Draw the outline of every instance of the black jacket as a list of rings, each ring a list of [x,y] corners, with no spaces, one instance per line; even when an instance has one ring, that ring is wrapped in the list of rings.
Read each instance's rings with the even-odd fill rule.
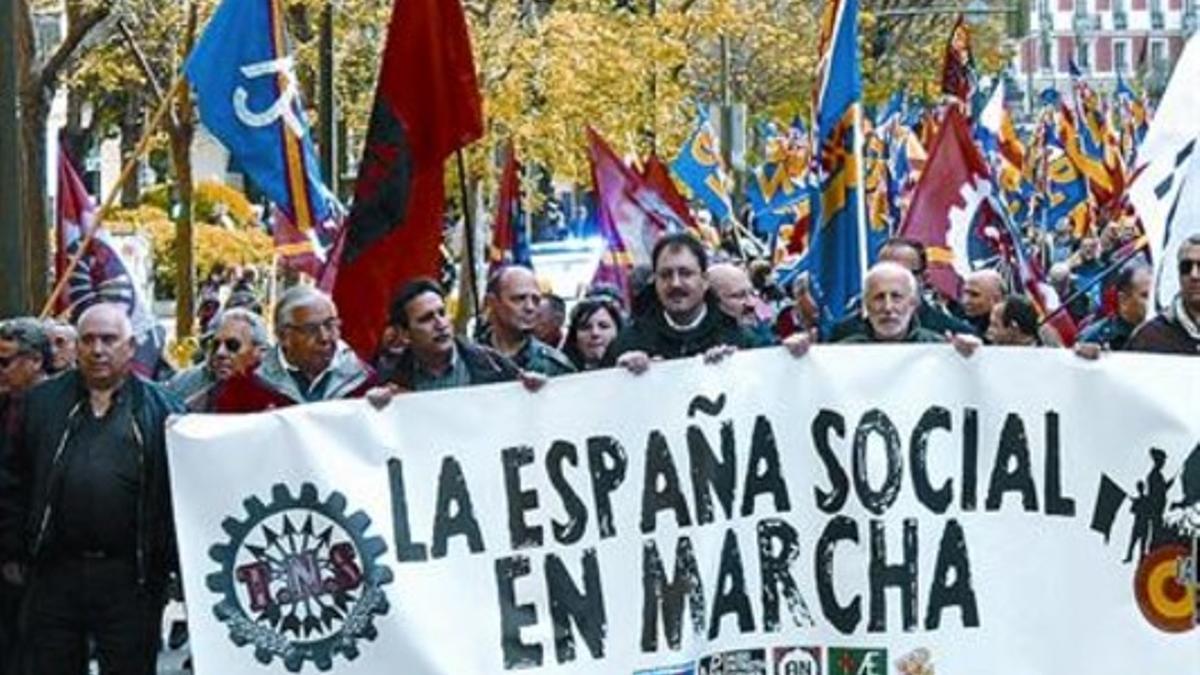
[[[703,353],[716,346],[727,345],[745,349],[761,346],[760,342],[749,332],[740,327],[737,321],[724,313],[714,304],[710,302],[705,317],[696,328],[686,331],[678,331],[667,324],[661,309],[655,304],[621,332],[609,347],[602,362],[605,367],[614,365],[619,355],[633,351],[642,351],[653,357],[668,359],[688,357]]]
[[[467,370],[471,385],[486,384],[513,381],[518,377],[520,370],[512,361],[490,348],[471,344],[459,338],[455,338],[457,357],[461,359]],[[417,364],[413,354],[407,350],[396,359],[390,372],[382,373],[384,380],[410,390],[414,388]]]
[[[87,414],[88,392],[78,371],[72,370],[39,385],[26,394],[22,420],[15,435],[4,439],[0,459],[0,559],[27,561],[36,565],[56,537],[55,512],[65,464],[61,453],[67,447],[70,434],[76,432],[78,415]],[[184,412],[183,404],[158,386],[132,375],[128,385],[132,419],[131,437],[138,447],[141,476],[138,500],[136,559],[139,585],[160,589],[170,572],[177,567],[165,438],[165,421],[170,414]]]

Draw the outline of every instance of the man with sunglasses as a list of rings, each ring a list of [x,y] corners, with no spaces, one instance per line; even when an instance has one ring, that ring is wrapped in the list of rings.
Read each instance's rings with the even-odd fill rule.
[[[33,318],[23,317],[0,322],[0,432],[6,440],[18,433],[24,394],[45,379],[50,350],[49,342],[40,322]],[[20,575],[11,567],[0,579],[0,672],[6,672],[16,652],[17,640],[16,627],[22,590],[18,583]],[[0,447],[7,442],[0,440]]]
[[[274,316],[277,347],[267,352],[258,366],[249,374],[232,376],[214,392],[214,409],[218,412],[254,412],[310,402],[362,397],[376,382],[375,374],[340,337],[340,323],[336,307],[328,295],[312,287],[296,286],[283,293],[277,303]]]
[[[215,332],[207,344],[207,352],[203,362],[179,373],[170,380],[166,387],[182,399],[190,412],[211,412],[214,404],[213,394],[218,386],[236,375],[247,373],[257,367],[269,345],[269,336],[264,320],[257,314],[242,308],[227,309],[215,317],[211,324]]]
[[[1169,307],[1153,319],[1139,327],[1127,344],[1127,350],[1175,354],[1200,355],[1200,233],[1192,235],[1182,242],[1177,255],[1177,271],[1179,275],[1179,292]]]

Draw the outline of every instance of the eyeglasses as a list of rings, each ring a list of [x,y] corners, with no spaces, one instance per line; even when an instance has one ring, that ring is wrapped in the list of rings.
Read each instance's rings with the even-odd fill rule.
[[[223,340],[214,340],[211,344],[211,352],[216,353],[223,345],[228,353],[233,354],[240,353],[243,344],[238,338],[228,338]]]
[[[286,327],[297,330],[307,338],[315,338],[320,336],[323,332],[327,332],[331,334],[337,334],[341,326],[341,321],[337,318],[332,318],[319,322],[308,323],[302,324],[287,324]]]
[[[1180,276],[1187,276],[1195,273],[1200,270],[1200,260],[1186,259],[1178,261],[1178,269]]]

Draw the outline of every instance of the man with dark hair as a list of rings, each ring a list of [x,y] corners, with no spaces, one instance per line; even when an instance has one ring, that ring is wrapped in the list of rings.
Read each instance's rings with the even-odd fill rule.
[[[676,233],[659,238],[652,252],[654,294],[644,312],[633,317],[632,323],[621,332],[609,347],[603,361],[604,366],[618,365],[636,374],[646,371],[652,359],[671,359],[703,355],[708,362],[717,362],[737,349],[758,347],[758,341],[733,318],[721,310],[707,280],[708,257],[703,245],[690,233]],[[807,334],[797,334],[783,344],[796,357],[805,354],[811,342]]]
[[[1127,344],[1127,350],[1132,351],[1200,355],[1200,234],[1193,234],[1181,244],[1177,257],[1177,269],[1179,277],[1179,292],[1171,304],[1159,315],[1136,330]]]
[[[924,245],[918,241],[897,237],[893,237],[885,242],[880,249],[878,262],[893,262],[910,271],[916,281],[918,302],[916,317],[922,327],[939,335],[969,333],[973,330],[970,325],[952,316],[927,297],[924,288],[924,276],[927,265],[927,254]],[[829,342],[838,342],[851,335],[864,332],[866,320],[864,315],[865,307],[860,298],[859,307],[832,327]],[[833,314],[842,308],[826,308]]]
[[[1038,346],[1042,344],[1039,334],[1039,316],[1032,302],[1023,296],[1011,294],[993,307],[987,334],[988,341],[992,344],[1002,346]]]
[[[1117,307],[1115,313],[1087,327],[1078,337],[1078,343],[1090,343],[1099,345],[1103,348],[1118,351],[1126,349],[1129,339],[1138,326],[1144,322],[1148,312],[1152,281],[1152,274],[1149,267],[1139,264],[1124,266],[1118,273],[1115,283],[1117,294]]]
[[[721,311],[709,291],[707,251],[695,237],[687,233],[676,233],[659,238],[652,252],[654,296],[642,313],[633,317],[632,323],[621,332],[609,347],[604,360],[606,366],[616,364],[636,373],[646,371],[652,358],[680,358],[703,354],[719,348],[749,348],[755,346],[754,338],[741,328],[737,320]]]
[[[274,319],[278,346],[265,354],[260,364],[250,373],[233,376],[221,384],[214,393],[214,409],[218,412],[255,412],[302,403],[362,397],[376,382],[374,373],[340,338],[341,324],[336,307],[328,295],[312,287],[295,286],[282,294],[277,302]]]
[[[516,380],[521,370],[511,361],[490,348],[474,345],[454,336],[452,322],[448,316],[442,287],[430,279],[417,279],[406,284],[392,303],[389,315],[389,325],[396,330],[406,346],[391,370],[380,374],[383,381],[402,391],[423,391]]]
[[[541,296],[534,274],[529,268],[517,265],[509,265],[498,269],[489,279],[486,301],[490,322],[490,330],[483,343],[510,359],[522,370],[540,373],[549,377],[576,372],[567,356],[534,336]]]
[[[162,389],[132,374],[135,346],[132,327],[123,305],[97,304],[84,311],[79,320],[79,367],[32,389],[26,396],[20,429],[2,442],[6,445],[0,472],[0,555],[6,580],[28,583],[22,646],[30,673],[41,675],[78,675],[86,671],[89,638],[94,642],[102,673],[154,675],[166,581],[176,562],[166,461],[165,426],[168,415],[182,411],[182,406]]]

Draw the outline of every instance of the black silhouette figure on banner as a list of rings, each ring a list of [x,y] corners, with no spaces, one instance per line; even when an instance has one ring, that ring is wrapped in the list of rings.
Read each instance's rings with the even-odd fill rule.
[[[1129,543],[1124,562],[1132,562],[1135,549],[1139,560],[1145,557],[1149,547],[1151,531],[1151,513],[1149,509],[1149,500],[1146,494],[1144,481],[1138,481],[1136,486],[1137,496],[1131,499],[1130,511],[1134,517]]]
[[[1154,465],[1146,477],[1145,513],[1150,525],[1150,548],[1156,548],[1168,542],[1164,526],[1164,516],[1167,504],[1167,494],[1175,479],[1167,480],[1162,471],[1165,464],[1166,454],[1161,448],[1151,448],[1149,453]]]

